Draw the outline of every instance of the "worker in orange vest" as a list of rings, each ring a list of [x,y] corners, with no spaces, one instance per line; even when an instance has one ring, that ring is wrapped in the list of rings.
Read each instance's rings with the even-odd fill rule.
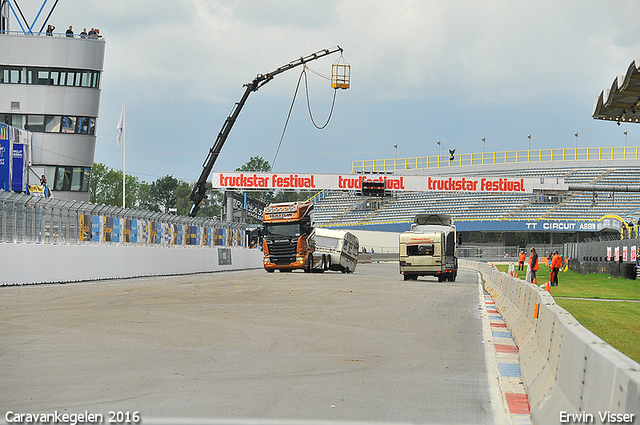
[[[553,277],[551,281],[551,286],[558,286],[558,276],[557,276],[559,271],[562,266],[562,260],[558,252],[559,251],[554,251],[554,254],[551,263],[551,267],[553,275]]]
[[[525,253],[523,249],[519,255],[519,266],[518,270],[524,270],[524,263],[526,259],[526,255]]]
[[[536,252],[535,248],[531,248],[531,254],[529,258],[529,269],[531,272],[531,281],[532,283],[535,278],[536,280],[536,273],[539,267],[538,264],[538,256]]]

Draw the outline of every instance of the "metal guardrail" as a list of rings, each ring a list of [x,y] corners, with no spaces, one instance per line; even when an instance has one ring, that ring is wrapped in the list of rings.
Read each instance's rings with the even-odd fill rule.
[[[459,166],[488,165],[518,163],[570,161],[615,160],[640,160],[640,147],[591,147],[589,148],[547,149],[533,150],[524,150],[461,154],[456,154],[455,159],[450,161],[449,155],[369,160],[352,161],[352,172],[390,172],[400,170],[405,170]]]
[[[224,222],[207,218],[192,218],[163,213],[49,198],[37,195],[27,195],[0,190],[0,242],[11,243],[80,244],[103,243],[116,244],[206,246],[245,246],[245,235],[246,223]]]

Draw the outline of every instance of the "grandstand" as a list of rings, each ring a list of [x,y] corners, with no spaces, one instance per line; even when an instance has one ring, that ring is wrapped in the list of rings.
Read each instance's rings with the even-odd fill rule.
[[[466,229],[485,230],[486,226],[472,223],[504,223],[503,230],[516,229],[514,223],[549,221],[596,221],[607,215],[619,216],[626,222],[637,222],[640,211],[640,193],[617,191],[567,191],[558,189],[526,194],[506,193],[450,192],[396,192],[386,198],[367,198],[356,192],[326,191],[316,196],[316,221],[319,226],[360,228],[370,230],[400,231],[411,223],[416,213],[450,213],[458,225],[467,224]],[[545,151],[503,152],[463,155],[450,163],[447,157],[413,158],[354,162],[353,173],[390,173],[404,175],[463,177],[555,178],[569,185],[617,186],[638,184],[638,173],[640,169],[640,151],[635,148],[592,148]]]

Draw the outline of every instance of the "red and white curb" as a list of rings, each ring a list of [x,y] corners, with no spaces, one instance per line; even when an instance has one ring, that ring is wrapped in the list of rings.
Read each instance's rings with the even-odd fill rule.
[[[530,407],[528,397],[520,373],[519,350],[501,315],[497,310],[494,302],[490,295],[484,292],[481,277],[478,273],[479,285],[480,308],[483,321],[483,341],[485,345],[486,366],[490,381],[491,402],[496,424],[531,425]]]

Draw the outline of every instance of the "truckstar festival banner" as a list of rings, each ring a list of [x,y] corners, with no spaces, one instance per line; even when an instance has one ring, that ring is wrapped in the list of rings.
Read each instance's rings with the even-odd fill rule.
[[[490,177],[492,178],[474,177],[470,178],[466,177],[405,176],[370,174],[315,174],[259,173],[220,172],[213,173],[212,182],[213,189],[258,189],[331,190],[358,190],[362,189],[363,182],[384,182],[385,189],[395,191],[414,191],[427,192],[431,191],[476,192],[533,193],[536,178],[510,178]]]

